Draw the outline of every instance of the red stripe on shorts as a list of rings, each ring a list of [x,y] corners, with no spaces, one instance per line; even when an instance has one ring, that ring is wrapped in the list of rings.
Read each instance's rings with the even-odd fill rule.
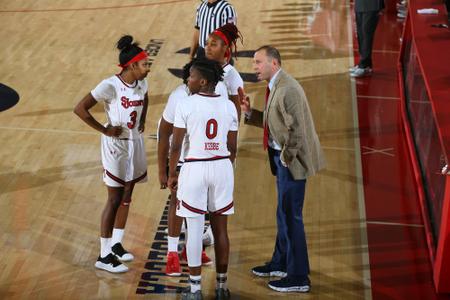
[[[107,170],[105,170],[106,175],[112,179],[120,184],[125,185],[125,181],[117,177],[112,174]]]
[[[194,212],[195,213],[202,214],[206,214],[206,211],[201,210],[193,207],[187,204],[186,202],[182,201],[181,200],[183,207],[184,207],[190,211]]]
[[[106,175],[115,181],[123,185],[125,185],[127,182],[117,177],[112,174],[107,170],[105,170]],[[143,179],[147,176],[147,170],[144,174],[139,177],[128,182],[129,183],[135,183],[141,181]]]
[[[234,206],[234,202],[231,202],[230,204],[223,208],[214,212],[211,213],[215,214],[221,214],[229,210]]]

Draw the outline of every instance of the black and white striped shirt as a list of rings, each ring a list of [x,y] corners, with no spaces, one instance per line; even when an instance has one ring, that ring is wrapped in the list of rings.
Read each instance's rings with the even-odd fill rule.
[[[235,11],[232,5],[225,0],[219,0],[213,3],[209,3],[205,0],[197,7],[196,19],[196,23],[195,28],[200,29],[199,42],[199,46],[204,48],[209,34],[218,28],[228,23],[232,23],[236,24],[237,16]]]

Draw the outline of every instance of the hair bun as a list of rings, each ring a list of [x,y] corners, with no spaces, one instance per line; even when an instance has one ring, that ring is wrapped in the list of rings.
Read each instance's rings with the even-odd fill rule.
[[[120,51],[121,50],[125,49],[131,46],[133,41],[133,37],[130,35],[125,35],[121,37],[117,43],[117,47]]]

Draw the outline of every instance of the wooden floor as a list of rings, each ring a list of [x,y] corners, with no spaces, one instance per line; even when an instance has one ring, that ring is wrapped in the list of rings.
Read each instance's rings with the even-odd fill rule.
[[[160,190],[157,180],[155,130],[169,93],[181,82],[167,70],[178,69],[187,62],[187,55],[176,52],[189,46],[193,27],[196,0],[89,0],[39,0],[0,0],[0,59],[0,82],[13,88],[22,96],[17,106],[0,113],[0,224],[0,299],[122,299],[126,298],[177,299],[176,293],[154,294],[145,274],[152,275],[160,285],[185,286],[176,279],[170,279],[150,271],[148,255],[164,220],[163,214],[168,192]],[[250,275],[250,268],[271,259],[276,229],[276,205],[275,180],[270,174],[267,159],[261,145],[262,130],[241,125],[235,191],[236,214],[230,219],[231,252],[229,274],[229,284],[234,299],[268,299],[278,297],[293,299],[370,299],[370,282],[362,195],[357,120],[347,68],[352,60],[350,22],[348,1],[318,0],[231,0],[238,13],[238,25],[245,38],[240,50],[253,50],[264,44],[273,44],[281,50],[284,69],[298,79],[306,91],[328,162],[327,169],[308,181],[304,213],[311,266],[312,292],[306,295],[281,295],[266,288],[267,281]],[[150,88],[150,105],[147,119],[146,144],[150,181],[136,187],[126,230],[125,246],[135,254],[136,260],[129,265],[132,270],[122,275],[113,275],[93,268],[99,252],[99,220],[106,198],[106,190],[101,179],[100,136],[79,120],[72,112],[74,105],[100,81],[118,71],[115,43],[125,32],[133,35],[152,51],[153,64],[148,80]],[[215,273],[213,267],[205,267],[203,274],[204,294],[208,300],[214,296]],[[262,107],[264,84],[246,82],[246,89],[257,107]],[[251,81],[252,59],[244,54],[236,62],[237,69]],[[99,106],[95,108],[95,118],[105,120],[103,109]],[[148,294],[135,294],[139,287]],[[213,248],[207,252],[213,256]]]

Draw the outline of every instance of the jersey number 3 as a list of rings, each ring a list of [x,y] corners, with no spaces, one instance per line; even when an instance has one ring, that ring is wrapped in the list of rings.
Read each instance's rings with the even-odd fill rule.
[[[137,113],[136,111],[132,111],[130,114],[130,122],[127,123],[127,127],[130,129],[133,129],[135,126],[136,125]]]
[[[212,139],[216,137],[217,136],[218,124],[216,120],[214,119],[209,119],[206,125],[206,135],[208,139]]]

